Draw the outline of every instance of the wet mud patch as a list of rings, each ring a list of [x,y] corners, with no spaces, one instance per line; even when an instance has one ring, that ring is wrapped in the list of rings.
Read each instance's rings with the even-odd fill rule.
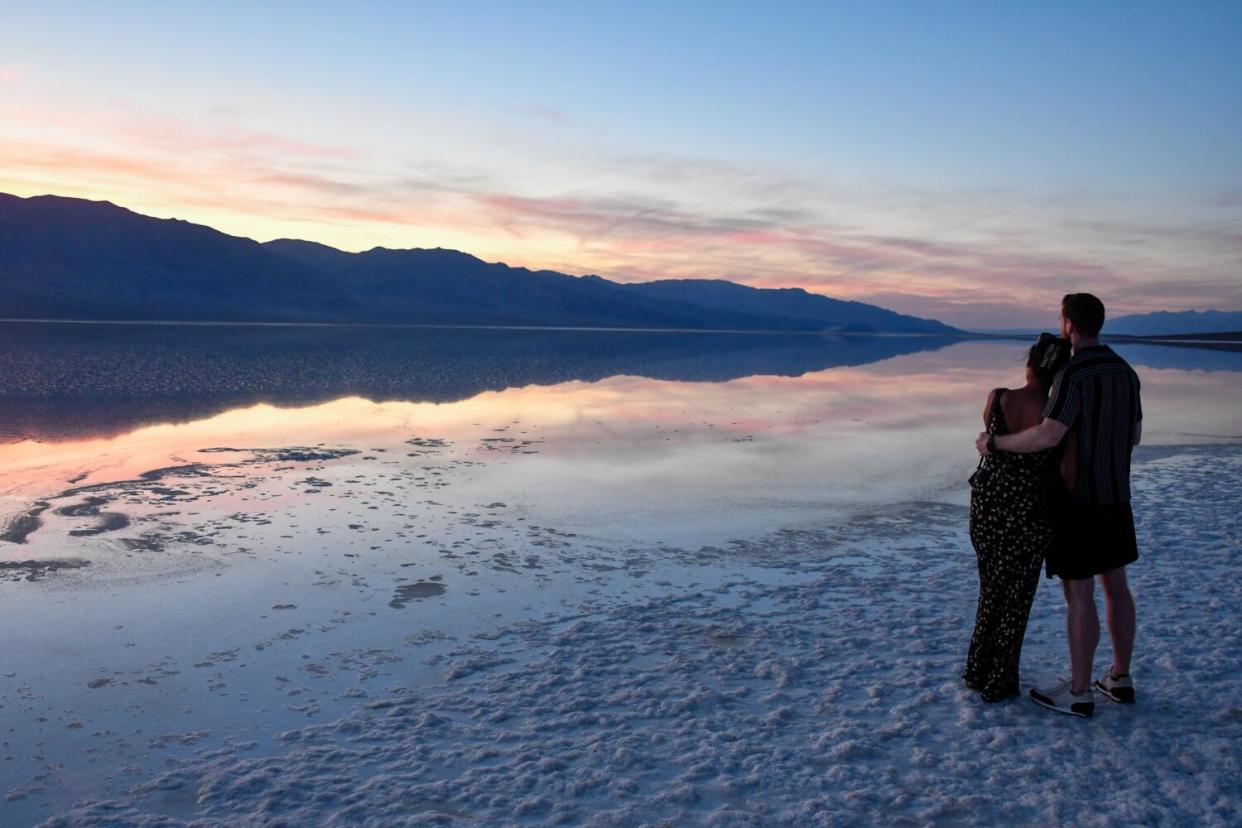
[[[531,440],[507,437],[495,437],[491,438],[483,438],[480,443],[480,450],[494,452],[501,452],[511,454],[538,454],[538,450],[532,447],[544,444],[542,439]]]
[[[242,467],[279,462],[320,462],[358,454],[355,448],[294,447],[277,448],[248,448],[214,447],[199,449],[199,453],[212,454],[237,453],[248,455],[233,462],[215,463],[184,463],[147,470],[130,479],[73,486],[43,500],[37,501],[24,513],[10,520],[0,532],[0,540],[12,543],[27,543],[29,535],[47,525],[41,514],[50,508],[50,502],[81,499],[55,509],[52,514],[68,518],[93,517],[97,519],[96,525],[69,530],[68,534],[77,537],[98,535],[127,528],[133,519],[125,513],[103,509],[114,501],[121,500],[139,507],[180,502],[188,503],[227,493],[237,487],[252,489],[256,484]],[[210,543],[195,535],[191,537],[145,535],[137,539],[127,539],[123,541],[128,548],[159,551],[166,540],[179,540],[194,543]],[[308,492],[317,492],[333,484],[318,478],[309,477],[302,481]],[[229,474],[228,469],[239,469],[241,473]]]
[[[52,573],[62,570],[80,569],[90,565],[90,561],[81,559],[50,559],[46,560],[8,561],[0,561],[0,580],[17,581],[37,581]]]
[[[75,536],[93,536],[126,528],[131,524],[128,516],[122,513],[112,512],[99,514],[100,521],[96,526],[84,529],[71,530],[68,535]]]
[[[210,467],[204,464],[194,463],[174,466],[163,467],[143,472],[138,475],[138,479],[144,481],[157,481],[170,476],[202,476],[210,473]],[[110,484],[98,484],[102,487]]]
[[[88,496],[84,501],[55,509],[54,514],[69,517],[92,516],[99,514],[102,506],[108,504],[114,498],[99,496]]]
[[[141,507],[146,505],[196,501],[201,497],[223,493],[223,489],[212,488],[211,483],[218,476],[214,473],[220,468],[201,464],[185,464],[158,468],[143,472],[133,479],[104,482],[70,488],[48,498],[51,502],[83,497],[82,501],[57,507],[52,514],[65,518],[93,517],[97,519],[95,525],[68,531],[71,536],[91,536],[127,528],[133,521],[128,514],[115,511],[104,511],[104,507],[118,500]],[[167,485],[162,481],[170,477],[177,477],[187,481],[178,486]],[[188,482],[196,477],[204,482]]]
[[[84,501],[55,509],[54,514],[65,517],[97,517],[97,522],[93,527],[70,530],[68,534],[72,536],[92,536],[125,528],[130,525],[130,519],[126,514],[118,512],[103,512],[101,508],[114,501],[113,497],[95,495],[87,497]]]
[[[132,551],[159,552],[164,550],[164,536],[153,533],[148,533],[135,538],[126,538],[122,539],[122,544],[128,549]]]
[[[176,533],[147,532],[135,538],[124,538],[120,540],[127,549],[134,551],[153,552],[163,552],[169,543],[189,544],[202,546],[212,545],[216,542],[209,537],[190,530],[184,530]]]
[[[446,594],[446,587],[442,584],[431,581],[421,581],[413,584],[404,584],[397,587],[393,599],[389,602],[389,606],[395,609],[402,609],[412,601]]]
[[[407,444],[418,448],[425,449],[425,451],[411,452],[406,455],[410,457],[434,453],[451,445],[449,441],[439,438],[428,438],[414,437],[404,442]]]
[[[28,536],[42,526],[43,522],[40,516],[44,511],[50,507],[50,503],[43,501],[36,501],[32,508],[23,514],[10,520],[5,526],[4,531],[0,533],[0,541],[5,541],[10,543],[23,544],[27,542]]]
[[[152,486],[145,489],[148,494],[155,495],[152,499],[156,502],[163,502],[176,500],[180,498],[184,498],[195,499],[189,491],[185,489],[176,488],[165,486]]]
[[[297,462],[314,462],[331,460],[360,453],[355,449],[333,449],[318,447],[251,448],[210,447],[198,450],[202,453],[250,453],[252,458],[242,463]]]

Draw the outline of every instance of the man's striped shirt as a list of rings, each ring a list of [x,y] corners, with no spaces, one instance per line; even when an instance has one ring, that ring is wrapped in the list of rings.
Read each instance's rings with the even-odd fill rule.
[[[1129,478],[1131,453],[1142,417],[1139,380],[1133,369],[1108,346],[1098,345],[1080,348],[1055,378],[1043,416],[1064,424],[1077,434],[1076,481],[1074,499],[1080,503],[1097,504],[1127,503],[1131,499]]]

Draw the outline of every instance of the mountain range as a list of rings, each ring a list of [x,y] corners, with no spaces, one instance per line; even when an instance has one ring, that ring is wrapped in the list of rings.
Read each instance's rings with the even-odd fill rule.
[[[147,217],[110,203],[54,196],[20,197],[0,193],[0,318],[176,321],[374,323],[519,326],[562,326],[803,332],[957,334],[961,331],[937,321],[904,315],[872,305],[835,299],[798,289],[761,289],[720,280],[671,280],[624,285],[595,275],[577,276],[487,262],[451,249],[373,249],[354,254],[314,242],[284,239],[261,243],[181,220]]]
[[[1149,337],[1153,336],[1234,332],[1242,332],[1242,311],[1228,312],[1213,310],[1170,312],[1165,311],[1117,317],[1104,323],[1107,334]]]

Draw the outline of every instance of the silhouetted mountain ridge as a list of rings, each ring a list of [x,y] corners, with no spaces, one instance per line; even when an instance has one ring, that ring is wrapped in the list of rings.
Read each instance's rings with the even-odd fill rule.
[[[860,303],[837,300],[798,289],[760,289],[718,280],[673,280],[623,285],[597,276],[579,276],[486,262],[465,252],[441,248],[400,250],[378,247],[355,254],[314,242],[284,239],[261,243],[181,220],[150,218],[114,204],[53,196],[25,198],[0,194],[0,316],[21,318],[128,320],[320,322],[611,327],[861,332],[959,333],[949,326]]]
[[[851,319],[854,324],[869,326],[877,330],[899,330],[907,317],[879,307],[862,303],[835,299],[796,288],[757,289],[723,280],[663,280],[654,282],[624,285],[624,289],[667,301],[685,302],[719,310],[728,310],[766,316],[778,316],[800,321],[813,328],[818,323],[833,325],[843,318]]]
[[[1116,317],[1105,322],[1105,333],[1134,336],[1152,336],[1217,333],[1242,331],[1242,311],[1220,311],[1216,310],[1196,311],[1192,310],[1176,312],[1164,311]]]

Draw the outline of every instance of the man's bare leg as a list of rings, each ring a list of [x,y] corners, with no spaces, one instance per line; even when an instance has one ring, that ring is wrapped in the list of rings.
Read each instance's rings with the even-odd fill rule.
[[[1136,631],[1136,613],[1134,601],[1128,587],[1124,567],[1105,572],[1099,576],[1107,607],[1107,620],[1113,651],[1112,675],[1117,676],[1128,675]]]
[[[1094,578],[1062,580],[1067,602],[1067,628],[1072,671],[1071,692],[1078,694],[1086,693],[1090,686],[1094,655],[1100,635],[1099,621],[1094,598]]]

